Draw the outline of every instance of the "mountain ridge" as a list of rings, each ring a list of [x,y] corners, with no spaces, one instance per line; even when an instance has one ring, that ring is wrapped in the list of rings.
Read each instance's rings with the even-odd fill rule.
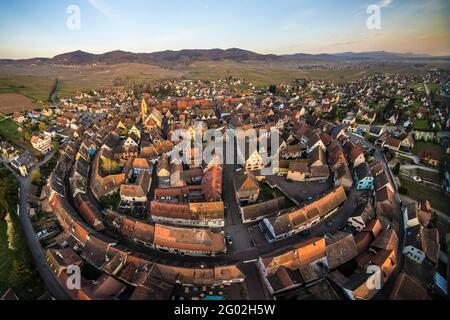
[[[185,49],[176,51],[170,50],[160,51],[148,53],[137,53],[119,50],[112,51],[101,54],[95,54],[79,50],[60,54],[51,58],[9,59],[0,59],[0,64],[41,64],[64,65],[118,64],[121,63],[142,63],[149,64],[172,63],[190,63],[198,61],[217,61],[228,60],[240,62],[253,60],[260,61],[295,60],[303,60],[307,59],[345,61],[350,60],[393,60],[416,59],[437,59],[439,58],[450,59],[448,56],[442,57],[436,57],[411,53],[398,53],[382,51],[354,52],[309,54],[305,53],[286,54],[282,55],[268,54],[261,54],[251,51],[238,48],[232,48],[228,49]]]

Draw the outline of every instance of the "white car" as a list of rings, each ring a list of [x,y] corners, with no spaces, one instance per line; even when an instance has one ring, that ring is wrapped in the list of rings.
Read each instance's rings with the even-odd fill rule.
[[[413,179],[415,182],[422,182],[423,181],[420,177],[416,176],[414,176]]]

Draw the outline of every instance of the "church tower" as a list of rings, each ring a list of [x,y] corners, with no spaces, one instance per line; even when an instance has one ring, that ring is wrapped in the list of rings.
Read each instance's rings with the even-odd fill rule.
[[[140,115],[143,122],[144,122],[147,116],[148,112],[148,106],[147,101],[146,103],[144,96],[142,99],[141,106],[141,110]]]

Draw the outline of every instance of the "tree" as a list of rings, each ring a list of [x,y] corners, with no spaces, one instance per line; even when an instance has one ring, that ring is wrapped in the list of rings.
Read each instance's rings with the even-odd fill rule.
[[[23,139],[26,141],[30,141],[31,137],[30,138],[30,133],[28,131],[24,131],[23,135]]]
[[[101,168],[102,166],[103,171],[109,174],[115,174],[121,171],[118,163],[115,161],[111,159],[107,158],[103,158]]]
[[[32,183],[35,185],[39,185],[41,180],[41,174],[39,170],[34,170],[36,171],[33,171],[31,175],[32,177]]]
[[[45,123],[41,122],[38,124],[38,128],[40,132],[41,132],[45,131],[47,126],[46,127]]]
[[[269,92],[270,92],[274,95],[276,95],[277,90],[277,86],[275,85],[270,85],[269,88]]]
[[[109,196],[105,196],[101,198],[100,197],[99,203],[102,208],[107,208],[112,210],[116,210],[118,207],[120,203],[121,199],[119,193],[115,193]]]

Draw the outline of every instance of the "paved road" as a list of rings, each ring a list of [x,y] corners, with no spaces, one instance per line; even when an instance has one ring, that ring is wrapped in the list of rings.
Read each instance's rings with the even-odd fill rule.
[[[431,168],[423,166],[415,165],[402,165],[402,169],[412,170],[417,169],[418,169],[431,172],[438,173],[440,172],[436,169]]]
[[[71,298],[63,288],[58,280],[47,264],[45,254],[38,239],[37,238],[29,216],[28,198],[28,194],[31,184],[31,175],[25,178],[24,178],[19,175],[2,159],[2,161],[5,165],[14,175],[20,183],[20,189],[19,218],[28,249],[29,249],[32,256],[35,267],[53,297],[59,300],[70,300]],[[45,165],[53,156],[55,152],[52,152],[45,157],[42,162],[37,165],[37,167]]]

